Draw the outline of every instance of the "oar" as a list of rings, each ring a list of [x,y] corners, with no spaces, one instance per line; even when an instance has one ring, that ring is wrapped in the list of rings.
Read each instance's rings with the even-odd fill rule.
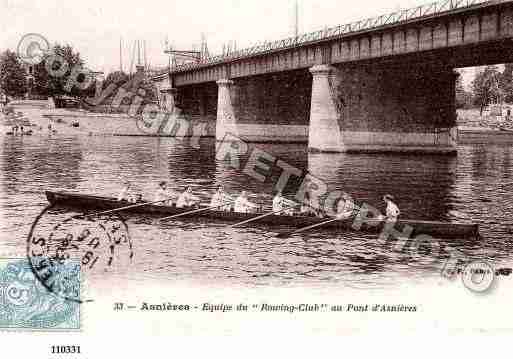
[[[294,234],[301,233],[306,231],[312,229],[337,221],[344,220],[340,218],[335,218],[323,222],[312,225],[295,230],[291,232],[287,232],[281,233],[276,236],[279,238],[286,238]]]
[[[158,221],[161,221],[173,219],[188,215],[210,210],[219,208],[225,206],[225,205],[233,203],[233,201],[231,202],[226,202],[223,204],[218,206],[212,207],[208,207],[200,209],[190,211],[171,216],[162,218]]]
[[[245,221],[237,223],[233,225],[228,226],[225,228],[234,228],[245,224],[250,223],[269,216],[273,215],[278,214],[291,208],[293,207],[288,207],[290,208],[285,208],[279,211],[272,212],[261,215],[262,216],[255,217]]]
[[[167,198],[169,199],[158,200],[160,201],[147,202],[129,206],[118,208],[111,210],[101,212],[89,215],[90,216],[92,216],[103,215],[125,210],[135,208],[158,203],[167,201],[173,198]]]

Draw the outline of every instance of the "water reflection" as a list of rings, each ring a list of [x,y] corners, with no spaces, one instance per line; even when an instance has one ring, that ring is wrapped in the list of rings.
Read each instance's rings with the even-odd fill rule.
[[[151,218],[142,216],[128,218],[136,252],[135,263],[131,271],[136,275],[157,275],[167,279],[181,277],[193,280],[223,280],[246,284],[297,284],[317,282],[373,288],[395,284],[405,275],[409,280],[438,275],[435,261],[427,256],[414,258],[379,244],[375,236],[361,233],[338,233],[317,231],[283,240],[274,235],[281,229],[256,224],[252,227],[229,229],[222,223],[210,223],[203,221],[180,220],[160,225]],[[118,193],[122,179],[131,179],[145,198],[152,198],[158,182],[166,179],[174,189],[182,190],[189,184],[206,203],[217,185],[222,184],[233,194],[249,191],[257,203],[270,208],[273,186],[282,171],[276,166],[266,183],[256,181],[226,161],[216,159],[214,140],[202,140],[200,148],[192,148],[185,142],[170,138],[116,137],[58,137],[5,138],[1,146],[1,187],[2,234],[0,249],[6,246],[23,252],[26,234],[33,219],[45,205],[44,189],[61,189],[112,196]],[[510,263],[512,250],[513,206],[511,148],[498,146],[462,146],[457,157],[390,155],[308,154],[305,145],[258,144],[253,146],[271,153],[280,160],[325,180],[330,189],[343,189],[358,199],[382,208],[382,195],[389,192],[395,195],[405,217],[444,220],[472,220],[480,223],[483,240],[473,244],[461,242],[457,247],[472,256]],[[289,195],[299,183],[298,177],[287,189]],[[248,154],[240,154],[241,166],[246,164]]]
[[[383,196],[388,193],[393,194],[401,210],[408,218],[417,219],[447,220],[450,207],[449,198],[456,176],[457,159],[451,156],[424,156],[381,154],[329,154],[309,153],[308,158],[308,168],[310,173],[325,180],[331,189],[340,189],[352,195],[355,200],[368,203],[384,211]]]
[[[39,183],[47,183],[53,186],[74,188],[79,180],[79,168],[83,158],[83,151],[78,141],[71,139],[63,141],[50,137],[37,138],[26,136],[6,136],[2,142],[2,160],[0,165],[4,176],[2,183],[3,195],[17,195],[28,189],[39,188]],[[37,144],[39,151],[33,151],[32,147]]]

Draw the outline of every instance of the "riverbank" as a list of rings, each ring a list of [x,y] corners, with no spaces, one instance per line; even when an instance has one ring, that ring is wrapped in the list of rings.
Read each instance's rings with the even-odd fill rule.
[[[484,111],[481,116],[479,109],[468,109],[466,110],[458,110],[458,144],[513,144],[513,121],[509,121],[504,117],[496,116],[492,116],[488,111]]]
[[[16,112],[20,112],[34,125],[35,133],[39,131],[48,131],[48,124],[59,133],[76,135],[99,136],[148,136],[148,134],[141,130],[138,126],[136,119],[125,114],[118,114],[96,113],[72,109],[47,109],[47,102],[26,100],[10,103]],[[485,112],[481,116],[478,109],[458,110],[458,144],[465,144],[481,143],[486,144],[513,144],[513,122],[508,122],[503,118],[492,116]],[[206,137],[215,137],[215,120],[208,121]],[[78,123],[80,127],[73,127],[73,123]]]

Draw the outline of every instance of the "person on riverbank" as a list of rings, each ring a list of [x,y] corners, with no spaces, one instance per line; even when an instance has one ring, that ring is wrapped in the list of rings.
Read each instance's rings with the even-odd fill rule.
[[[388,221],[393,222],[397,221],[399,214],[400,216],[400,211],[398,207],[394,202],[394,198],[392,195],[386,194],[383,198],[387,206],[386,207],[386,215],[385,219]]]

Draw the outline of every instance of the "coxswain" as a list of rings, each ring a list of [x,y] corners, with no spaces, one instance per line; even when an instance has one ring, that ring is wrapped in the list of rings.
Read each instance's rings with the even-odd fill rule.
[[[155,204],[162,205],[172,205],[173,199],[176,196],[174,192],[171,192],[167,190],[167,182],[163,181],[159,183],[159,187],[155,193],[154,202],[158,202]]]
[[[234,207],[234,211],[238,213],[250,213],[255,211],[258,207],[257,205],[251,202],[247,199],[247,195],[246,191],[243,191],[240,196],[239,195],[235,201]]]
[[[273,212],[278,213],[282,212],[285,214],[289,215],[293,215],[294,210],[293,209],[296,205],[296,203],[287,199],[283,196],[281,191],[278,191],[278,192],[273,199]]]
[[[386,207],[386,218],[384,218],[388,221],[395,222],[400,214],[400,211],[398,207],[393,201],[394,201],[394,197],[388,194],[383,197],[383,199],[387,206]]]
[[[355,208],[354,203],[352,199],[348,194],[344,193],[338,203],[337,209],[337,213],[336,217],[339,219],[347,219],[352,217]]]
[[[176,204],[177,208],[191,207],[199,203],[200,199],[192,194],[192,189],[191,187],[187,187],[187,188],[179,197]]]
[[[217,190],[213,196],[211,200],[210,207],[212,208],[216,208],[223,211],[230,211],[231,207],[231,202],[233,202],[233,200],[228,194],[224,192],[224,190],[223,186],[219,186]]]
[[[118,195],[117,200],[120,201],[124,201],[122,200],[128,201],[130,200],[130,196],[131,184],[130,182],[125,182],[125,186],[122,189]]]

